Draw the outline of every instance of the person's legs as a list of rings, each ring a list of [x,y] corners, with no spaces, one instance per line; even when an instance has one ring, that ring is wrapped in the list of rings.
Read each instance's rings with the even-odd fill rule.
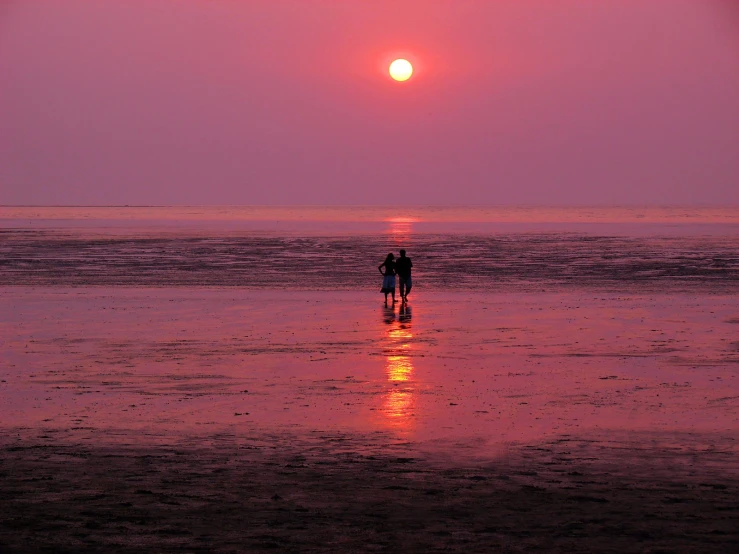
[[[399,277],[399,281],[400,295],[401,299],[405,299],[405,280],[403,277]]]
[[[405,281],[405,298],[407,301],[407,298],[410,293],[412,286],[412,281],[410,275]]]

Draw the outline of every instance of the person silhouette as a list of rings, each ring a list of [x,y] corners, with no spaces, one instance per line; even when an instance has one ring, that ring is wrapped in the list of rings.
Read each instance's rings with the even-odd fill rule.
[[[399,278],[400,294],[402,301],[407,303],[407,297],[411,290],[412,286],[411,272],[412,264],[411,259],[406,256],[406,251],[402,248],[400,251],[400,256],[395,263],[396,263],[396,272]]]
[[[383,277],[383,284],[381,290],[385,295],[385,302],[387,305],[388,294],[392,294],[393,303],[396,303],[395,294],[395,277],[396,271],[394,258],[395,258],[393,253],[389,253],[383,263],[378,268]],[[383,272],[383,266],[385,269]]]

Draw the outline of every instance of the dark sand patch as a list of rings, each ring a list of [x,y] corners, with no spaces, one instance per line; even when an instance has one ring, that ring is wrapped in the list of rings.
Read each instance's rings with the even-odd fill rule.
[[[739,548],[739,483],[735,438],[642,435],[621,440],[610,438],[581,440],[569,437],[513,449],[494,460],[444,462],[433,455],[383,446],[376,437],[343,435],[326,437],[309,445],[297,437],[272,437],[259,441],[219,440],[206,449],[201,440],[169,446],[131,447],[59,443],[41,439],[6,441],[0,452],[0,547],[3,551],[232,552],[422,551],[483,552],[497,551],[624,552],[731,552]]]

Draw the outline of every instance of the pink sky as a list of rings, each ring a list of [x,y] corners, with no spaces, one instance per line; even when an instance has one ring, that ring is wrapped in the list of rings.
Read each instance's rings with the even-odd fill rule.
[[[0,204],[739,204],[739,8],[734,0],[229,0],[0,0]],[[403,85],[386,77],[386,67],[395,56],[408,57],[416,67],[415,77]]]

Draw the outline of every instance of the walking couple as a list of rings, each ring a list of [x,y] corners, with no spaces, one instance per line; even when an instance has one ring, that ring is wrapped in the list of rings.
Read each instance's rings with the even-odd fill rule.
[[[411,274],[412,263],[410,258],[406,257],[406,250],[400,249],[400,257],[396,259],[393,253],[389,253],[384,261],[378,268],[381,273],[384,277],[381,292],[385,294],[385,304],[388,300],[388,294],[391,294],[393,303],[395,303],[396,275],[399,277],[400,295],[403,302],[407,302],[407,297],[411,290],[412,285]]]

